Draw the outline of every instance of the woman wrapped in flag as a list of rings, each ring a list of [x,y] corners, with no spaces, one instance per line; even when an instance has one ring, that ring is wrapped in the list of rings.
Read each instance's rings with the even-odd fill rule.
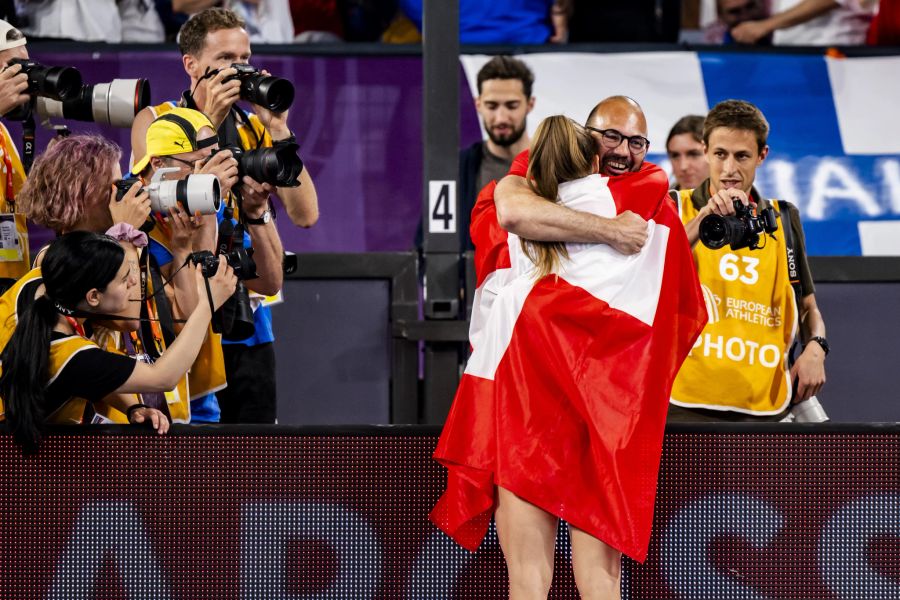
[[[619,598],[621,553],[643,562],[647,554],[669,393],[674,377],[705,323],[706,315],[685,231],[667,195],[666,173],[653,165],[612,178],[600,176],[596,144],[588,131],[564,116],[552,116],[540,123],[530,149],[527,178],[532,189],[545,200],[611,218],[629,209],[648,221],[648,240],[640,252],[626,257],[607,245],[529,241],[508,233],[498,238],[496,218],[472,219],[472,237],[476,242],[476,264],[508,264],[504,273],[477,273],[486,288],[475,299],[483,305],[470,337],[473,349],[434,457],[448,469],[447,487],[429,518],[463,547],[476,552],[493,516],[509,573],[511,599],[546,598],[550,587],[558,519],[568,522],[576,583],[583,598]],[[508,260],[479,262],[477,253],[508,254]],[[500,247],[478,248],[477,239],[504,240]]]

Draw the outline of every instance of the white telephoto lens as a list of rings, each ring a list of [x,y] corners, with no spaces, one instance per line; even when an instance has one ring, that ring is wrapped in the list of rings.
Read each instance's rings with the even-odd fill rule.
[[[172,207],[176,206],[178,202],[178,184],[182,182],[176,180],[165,180],[161,181],[153,181],[146,188],[151,201],[151,207],[152,211],[161,213],[166,216]]]
[[[179,199],[187,212],[192,215],[198,212],[202,214],[215,214],[220,208],[220,186],[217,177],[212,174],[191,174],[185,180],[184,192],[179,194]]]
[[[138,90],[142,80],[134,79],[116,79],[108,83],[96,84],[93,89],[92,98],[92,109],[95,122],[111,125],[117,127],[131,127],[136,114],[140,109],[137,102]]]

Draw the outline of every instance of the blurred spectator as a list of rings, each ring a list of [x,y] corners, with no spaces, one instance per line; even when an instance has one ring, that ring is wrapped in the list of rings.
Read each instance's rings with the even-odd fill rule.
[[[678,40],[681,18],[681,2],[677,0],[633,0],[629,2],[588,0],[566,0],[570,7],[565,7],[569,17],[568,22],[569,42],[575,43],[594,42],[600,43],[621,42],[674,42]]]
[[[570,0],[459,0],[460,44],[528,44],[561,43],[567,40],[569,34],[562,28],[567,20],[557,18],[569,10]],[[404,14],[422,31],[423,0],[400,0],[400,7]]]
[[[156,43],[164,42],[165,32],[163,24],[157,12],[154,0],[118,0],[118,4],[121,22],[123,42]]]
[[[754,44],[768,36],[774,34],[772,42],[776,45],[860,45],[865,43],[866,35],[873,17],[877,11],[877,0],[773,0],[772,15],[767,18],[744,22],[732,28],[731,34],[738,43]]]
[[[469,219],[479,191],[493,180],[499,181],[507,174],[514,158],[529,146],[530,140],[527,130],[527,117],[534,107],[535,98],[531,95],[535,76],[525,63],[510,56],[495,56],[478,71],[475,105],[488,139],[475,143],[460,153],[460,176],[459,189],[461,250],[474,250],[469,234]]]
[[[20,4],[21,30],[32,39],[66,39],[71,40],[115,43],[124,42],[162,42],[164,38],[164,27],[157,13],[155,0],[23,0]]]
[[[900,46],[900,3],[896,0],[881,0],[879,6],[878,13],[872,23],[867,40],[869,44],[887,46]]]
[[[338,6],[338,0],[290,0],[290,9],[293,25],[295,42],[317,42],[342,41],[344,37],[344,30]]]
[[[705,118],[697,115],[690,115],[680,118],[669,132],[666,144],[666,152],[671,162],[674,180],[673,189],[678,190],[687,190],[696,188],[708,177],[709,169],[703,142],[703,127]]]
[[[383,39],[383,35],[387,35],[392,43],[409,43],[417,38],[421,39],[415,25],[409,22],[398,21],[399,29],[394,23],[398,16],[403,16],[399,9],[399,0],[338,0],[338,8],[342,18],[346,42],[375,42]],[[410,27],[415,31],[414,35],[409,31]]]
[[[731,44],[736,43],[731,33],[732,29],[744,22],[763,19],[769,16],[768,4],[766,0],[707,0],[703,3],[701,21],[704,26],[705,34],[705,42],[717,44]],[[752,43],[759,45],[770,45],[773,37],[769,34]],[[715,16],[710,20],[710,12]]]
[[[493,57],[477,73],[477,95],[473,100],[488,139],[479,140],[460,152],[458,185],[459,205],[459,221],[458,230],[461,252],[475,250],[470,234],[470,217],[480,191],[491,182],[501,180],[508,172],[515,157],[530,146],[530,138],[527,131],[527,117],[534,107],[535,98],[531,95],[535,76],[525,63],[511,56],[502,55]],[[416,234],[415,245],[420,251],[424,241],[421,222]]]
[[[295,35],[288,0],[170,0],[172,15],[165,13],[168,21],[167,29],[177,24],[183,24],[188,16],[210,7],[222,7],[232,10],[245,21],[245,28],[253,43],[291,43]]]
[[[403,12],[398,10],[395,15],[388,28],[384,32],[381,37],[381,41],[385,43],[402,44],[417,44],[422,42],[422,36],[416,26]]]

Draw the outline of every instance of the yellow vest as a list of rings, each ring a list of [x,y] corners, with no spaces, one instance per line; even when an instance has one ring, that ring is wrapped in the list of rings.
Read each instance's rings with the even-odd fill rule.
[[[227,386],[221,335],[213,332],[210,324],[208,328],[206,337],[202,345],[197,358],[190,369],[188,377],[189,383],[190,399],[198,398],[223,389]],[[158,223],[151,232],[150,237],[169,251],[170,240],[168,234],[161,229]],[[205,296],[200,298],[200,302],[207,302]]]
[[[95,343],[78,335],[68,337],[52,341],[50,346],[48,387],[56,379],[70,359],[79,352],[98,347]],[[65,403],[45,418],[46,423],[57,424],[82,424],[87,403],[86,399],[72,396]]]
[[[0,297],[0,352],[6,346],[13,334],[18,321],[18,305],[23,293],[32,294],[31,298],[22,298],[22,300],[30,303],[37,288],[41,283],[41,270],[37,268],[28,272],[22,277]],[[5,413],[3,406],[2,399],[0,399],[0,421]]]
[[[693,251],[703,293],[709,314],[709,320],[676,378],[671,395],[671,402],[682,407],[732,411],[759,416],[778,414],[786,408],[792,393],[786,356],[797,331],[797,302],[788,276],[787,253],[784,235],[776,234],[774,238],[767,235],[764,248],[751,251],[746,248],[735,251],[728,246],[713,251],[698,242]],[[679,194],[682,222],[687,223],[699,213],[691,201],[692,190],[681,190]],[[779,229],[790,225],[779,218]],[[779,210],[778,201],[772,200],[775,211]]]
[[[223,353],[220,334],[214,333],[210,325],[207,336],[189,373],[190,398],[198,398],[225,388],[227,386]],[[237,123],[237,129],[243,148],[272,147],[271,136],[256,114],[248,113],[250,128],[242,123]],[[169,251],[170,240],[168,234],[157,224],[149,236]],[[154,116],[158,117],[172,110],[177,104],[167,102],[151,107]],[[262,142],[257,145],[257,138]]]
[[[81,351],[98,347],[88,339],[76,335],[51,341],[48,369],[50,375],[47,385],[53,382],[73,356]],[[87,399],[72,396],[45,418],[45,422],[53,424],[82,424],[87,403]],[[0,402],[0,421],[5,420],[5,412]]]
[[[18,320],[18,313],[20,302],[30,303],[41,282],[41,268],[35,268],[22,277],[5,293],[0,298],[0,350],[4,348],[14,333]],[[176,389],[166,393],[166,399],[173,422],[189,422],[188,397],[189,393],[187,379],[183,377]],[[94,408],[96,413],[110,421],[121,424],[128,424],[126,415],[104,402],[96,402]],[[116,343],[121,339],[117,331],[105,343],[107,351],[125,354],[120,344]],[[79,423],[86,403],[81,401],[80,406],[82,412],[78,413]],[[2,399],[0,399],[0,420],[4,414]],[[75,409],[67,409],[66,415],[70,416],[74,414]],[[22,298],[22,294],[28,294],[31,298]]]
[[[24,169],[16,148],[5,126],[0,123],[0,216],[0,238],[2,242],[0,249],[0,278],[18,279],[29,271],[30,265],[28,233],[25,215],[16,211],[14,200],[19,193],[25,181]],[[9,197],[8,188],[12,188],[13,198]]]

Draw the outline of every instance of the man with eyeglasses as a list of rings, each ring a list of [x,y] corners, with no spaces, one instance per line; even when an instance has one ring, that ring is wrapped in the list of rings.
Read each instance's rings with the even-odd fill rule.
[[[147,129],[145,140],[146,155],[135,163],[133,170],[146,185],[161,168],[174,168],[179,170],[163,174],[167,180],[180,180],[194,173],[215,174],[219,182],[221,196],[227,195],[238,182],[238,163],[229,151],[218,152],[218,136],[207,116],[193,109],[177,107],[156,118]],[[193,290],[192,284],[180,280],[191,275],[190,269],[181,269],[190,251],[216,251],[217,215],[188,215],[177,205],[170,215],[156,215],[148,249],[163,280],[175,282],[175,306],[194,306],[198,298],[178,298],[178,290]],[[190,421],[196,423],[219,422],[220,409],[214,393],[225,386],[224,354],[219,336],[210,333],[190,374]],[[281,275],[272,269],[258,268],[262,285],[278,289]],[[267,200],[260,196],[249,196],[244,202],[248,210],[265,210]],[[278,237],[273,225],[258,228],[257,236]],[[171,228],[172,220],[190,219],[190,227]],[[277,262],[280,270],[280,255],[273,254],[269,259],[260,261],[263,266]],[[191,235],[192,239],[173,240],[175,236]],[[269,248],[272,244],[259,244],[263,248]]]
[[[502,228],[523,238],[532,240],[595,243],[607,244],[626,255],[639,252],[647,238],[647,222],[632,211],[625,211],[613,218],[606,218],[570,209],[555,203],[546,202],[533,192],[526,179],[528,157],[525,151],[515,160],[509,174],[498,183],[493,193],[497,219]],[[646,119],[640,106],[633,99],[623,96],[612,96],[600,102],[591,112],[585,125],[596,141],[601,174],[612,177],[659,167],[643,162],[649,146]]]
[[[470,232],[476,249],[475,259],[477,287],[473,301],[470,332],[470,342],[475,345],[496,293],[510,275],[508,246],[510,233],[528,240],[607,244],[623,254],[630,255],[639,252],[648,239],[648,224],[641,216],[629,210],[624,210],[612,219],[574,210],[546,200],[535,193],[527,181],[529,151],[527,149],[516,157],[508,175],[498,183],[492,182],[481,191],[472,212]],[[589,114],[586,126],[596,143],[600,172],[610,178],[610,186],[622,184],[621,195],[626,196],[639,185],[642,193],[658,194],[663,202],[668,189],[667,175],[657,166],[644,161],[649,145],[646,120],[640,106],[633,99],[623,96],[612,96],[600,102]]]

